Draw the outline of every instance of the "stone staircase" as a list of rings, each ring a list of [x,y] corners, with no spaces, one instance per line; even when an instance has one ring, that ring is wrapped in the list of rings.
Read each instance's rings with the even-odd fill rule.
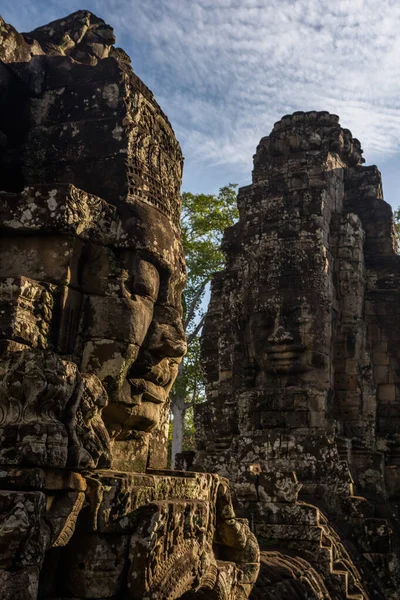
[[[327,518],[317,506],[298,500],[299,485],[295,473],[272,474],[268,479],[268,486],[263,479],[260,485],[263,489],[258,491],[258,512],[254,520],[256,533],[262,552],[265,556],[264,564],[268,564],[268,569],[279,560],[280,567],[287,570],[285,577],[289,577],[293,581],[301,580],[303,586],[313,592],[311,598],[338,600],[369,600],[370,597],[361,583],[362,578],[354,564],[348,551],[342,543],[340,537],[330,524]],[[268,596],[251,595],[254,599]],[[282,489],[285,489],[286,495],[282,498]],[[261,562],[261,574],[265,567]],[[275,481],[276,487],[275,493],[273,487]],[[261,583],[254,590],[260,589]]]

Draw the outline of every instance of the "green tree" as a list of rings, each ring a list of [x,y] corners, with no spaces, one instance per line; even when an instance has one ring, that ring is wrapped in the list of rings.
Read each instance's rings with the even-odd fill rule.
[[[187,263],[188,281],[183,296],[183,319],[188,345],[188,351],[179,368],[178,376],[171,394],[172,434],[171,465],[174,469],[176,454],[189,447],[193,442],[194,435],[192,413],[194,404],[204,401],[205,397],[203,379],[200,363],[200,337],[205,315],[205,300],[208,285],[213,274],[224,266],[224,257],[221,247],[223,232],[238,219],[236,184],[229,184],[219,190],[218,195],[195,194],[187,192],[182,193],[182,241]]]
[[[394,211],[394,218],[395,230],[397,238],[398,252],[399,254],[400,248],[400,206],[398,209]]]

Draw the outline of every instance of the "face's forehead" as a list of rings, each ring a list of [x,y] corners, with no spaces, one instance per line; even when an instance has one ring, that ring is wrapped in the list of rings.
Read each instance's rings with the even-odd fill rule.
[[[117,207],[117,213],[118,225],[116,238],[113,244],[114,247],[125,248],[139,249],[147,252],[164,265],[170,265],[171,268],[176,267],[182,259],[183,255],[182,247],[180,241],[180,232],[165,215],[152,206],[142,203],[127,204]]]
[[[147,255],[162,268],[170,270],[171,274],[181,277],[184,272],[184,261],[179,231],[170,219],[151,205],[141,202],[129,203],[115,207],[101,199],[67,184],[57,184],[56,186],[42,185],[26,188],[20,193],[0,193],[0,229],[6,236],[65,236],[103,246],[130,251],[138,250]]]

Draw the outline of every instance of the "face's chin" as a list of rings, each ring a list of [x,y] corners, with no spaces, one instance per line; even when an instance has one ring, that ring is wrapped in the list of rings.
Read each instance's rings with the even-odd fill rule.
[[[113,439],[120,440],[135,438],[138,432],[148,433],[158,426],[160,419],[160,413],[162,404],[148,401],[142,396],[133,398],[131,403],[111,401],[105,409],[105,417],[110,435]]]
[[[154,369],[148,377],[126,379],[123,386],[117,392],[111,393],[109,402],[103,413],[111,438],[118,440],[124,440],[136,437],[139,432],[149,433],[159,425],[162,407],[166,402],[177,372],[177,365],[171,365],[171,369]]]

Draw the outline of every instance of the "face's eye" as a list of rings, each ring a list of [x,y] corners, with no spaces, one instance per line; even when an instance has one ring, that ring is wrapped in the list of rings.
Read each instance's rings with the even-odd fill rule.
[[[128,278],[125,283],[125,286],[129,291],[132,294],[149,297],[155,301],[157,300],[160,286],[160,277],[157,268],[149,262],[139,258],[132,267],[128,275]]]
[[[268,335],[273,330],[276,319],[276,315],[273,311],[266,310],[253,314],[250,321],[251,323],[251,328],[253,332],[257,333],[258,336],[263,335]]]
[[[305,325],[309,323],[310,321],[310,319],[308,318],[299,318],[298,320],[298,324],[301,325]]]
[[[262,315],[262,319],[260,324],[263,329],[268,330],[275,326],[274,325],[276,320],[276,315],[270,312],[267,312]]]
[[[292,317],[297,317],[301,311],[301,307],[296,305],[292,306],[283,306],[282,308],[282,312],[283,312],[288,316]]]

